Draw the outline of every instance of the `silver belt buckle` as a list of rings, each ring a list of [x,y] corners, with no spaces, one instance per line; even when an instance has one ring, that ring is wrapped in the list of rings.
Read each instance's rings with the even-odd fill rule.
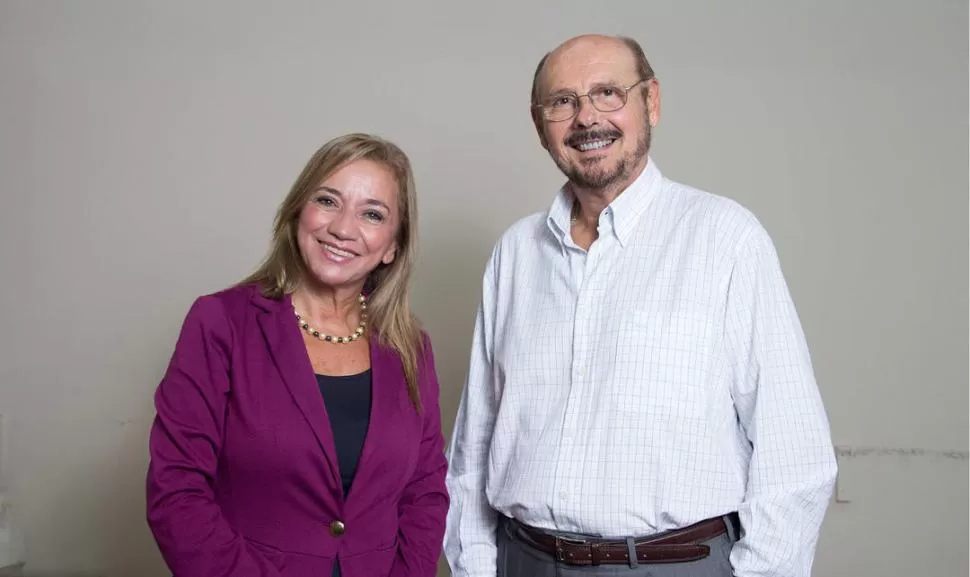
[[[585,539],[580,539],[557,536],[555,536],[556,558],[557,561],[567,563],[574,562],[574,559],[568,559],[565,557],[562,545],[564,543],[572,545],[587,545],[588,541]]]

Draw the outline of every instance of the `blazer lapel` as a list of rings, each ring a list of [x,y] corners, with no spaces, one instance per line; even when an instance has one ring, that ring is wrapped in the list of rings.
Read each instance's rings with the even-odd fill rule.
[[[396,421],[401,411],[401,391],[405,384],[402,365],[396,352],[392,349],[379,345],[377,336],[372,336],[369,341],[371,362],[372,400],[370,418],[355,477],[349,492],[351,498],[356,495],[353,485],[359,482],[367,485],[375,460],[375,453],[387,440],[384,434],[389,430],[394,430]]]
[[[264,313],[257,316],[258,322],[269,347],[272,358],[289,392],[314,434],[330,466],[331,481],[334,487],[341,487],[335,446],[331,427],[323,399],[314,375],[293,311],[289,294],[279,302],[256,294],[254,304],[263,309]]]

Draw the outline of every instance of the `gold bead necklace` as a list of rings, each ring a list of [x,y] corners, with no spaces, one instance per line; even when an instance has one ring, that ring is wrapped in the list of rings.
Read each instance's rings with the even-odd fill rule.
[[[309,326],[299,312],[295,312],[299,326],[310,335],[322,341],[340,344],[353,342],[361,337],[365,330],[367,318],[367,308],[365,295],[359,295],[360,315],[360,321],[355,331],[350,336],[337,336],[327,335]]]

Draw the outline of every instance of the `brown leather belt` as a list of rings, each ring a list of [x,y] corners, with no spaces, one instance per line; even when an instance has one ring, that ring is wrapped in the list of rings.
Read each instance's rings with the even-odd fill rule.
[[[729,531],[723,517],[717,517],[677,530],[635,540],[633,544],[637,563],[681,563],[705,559],[710,553],[710,547],[702,543]],[[572,565],[626,564],[631,562],[627,541],[592,538],[582,539],[569,538],[552,535],[512,520],[512,527],[525,535],[533,547],[553,557],[560,562]],[[735,536],[739,527],[736,514],[731,514]]]

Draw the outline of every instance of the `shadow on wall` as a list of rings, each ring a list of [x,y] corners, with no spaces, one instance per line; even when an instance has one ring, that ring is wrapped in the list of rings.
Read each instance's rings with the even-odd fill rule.
[[[72,460],[72,466],[63,472],[62,489],[46,510],[64,521],[60,524],[56,518],[43,525],[49,528],[43,535],[28,536],[26,547],[37,551],[23,569],[25,577],[83,577],[162,576],[167,574],[145,521],[145,475],[148,462],[148,432],[154,413],[150,394],[146,394],[138,415],[131,418],[111,420],[95,434],[83,460]],[[49,570],[41,551],[57,551],[59,556],[58,571]]]
[[[432,337],[440,386],[440,408],[443,432],[447,443],[450,438],[460,398],[467,374],[470,349],[477,309],[481,298],[482,275],[493,246],[501,232],[489,228],[480,220],[444,216],[428,220],[427,229],[432,231],[422,237],[420,255],[413,286],[413,299],[415,311]],[[450,577],[450,571],[443,555],[439,561],[437,575],[441,577]]]
[[[450,437],[461,393],[467,374],[468,363],[476,312],[480,301],[482,274],[496,237],[495,232],[472,220],[445,218],[428,224],[429,233],[422,238],[421,250],[413,287],[413,299],[415,310],[432,338],[440,387],[442,423],[446,439]]]

